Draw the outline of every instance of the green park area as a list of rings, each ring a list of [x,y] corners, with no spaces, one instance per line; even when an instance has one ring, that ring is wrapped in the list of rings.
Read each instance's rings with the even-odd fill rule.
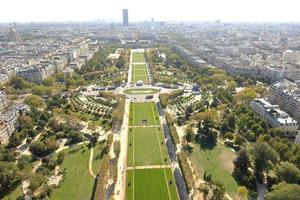
[[[191,160],[197,172],[201,176],[201,180],[205,172],[212,174],[212,179],[221,182],[224,186],[226,191],[231,197],[235,197],[238,189],[238,185],[234,178],[233,178],[231,174],[233,170],[233,160],[235,157],[235,153],[231,150],[222,144],[218,143],[213,149],[202,149],[199,145],[195,145],[192,152],[191,156]]]
[[[163,134],[160,128],[154,127],[144,127],[142,128],[130,128],[128,136],[128,166],[141,166],[156,165],[169,164],[169,161],[167,151],[164,140]]]
[[[147,200],[177,200],[178,198],[176,189],[176,185],[170,168],[166,168],[162,169],[143,169],[129,170],[127,171],[126,194],[126,200],[135,200],[133,199],[142,200],[140,199]]]
[[[145,62],[145,58],[144,53],[135,52],[134,54],[133,52],[133,62],[136,63],[141,62]]]
[[[149,103],[147,102],[145,103],[131,103],[130,106],[129,125],[132,126],[141,126],[158,125],[160,124],[158,115],[157,108],[154,102]]]
[[[142,82],[146,83],[148,82],[148,78],[147,73],[146,64],[133,64],[132,67],[132,80],[135,84],[138,80],[144,81]]]
[[[51,200],[58,200],[62,199],[67,200],[75,200],[90,199],[91,197],[95,180],[89,172],[89,167],[90,149],[85,145],[80,145],[72,148],[65,151],[66,155],[62,164],[60,168],[65,174],[63,181],[59,186],[59,187],[54,189],[51,195]],[[98,144],[94,147],[93,164],[93,171],[95,175],[99,172],[101,161],[101,154],[103,146],[102,144]]]

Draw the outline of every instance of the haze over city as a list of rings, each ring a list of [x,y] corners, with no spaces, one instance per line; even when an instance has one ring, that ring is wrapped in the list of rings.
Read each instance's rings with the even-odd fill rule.
[[[96,20],[115,21],[117,22],[121,20],[120,10],[127,7],[130,11],[130,21],[144,21],[153,18],[158,21],[210,21],[219,20],[223,21],[254,22],[300,22],[300,13],[298,9],[300,6],[300,2],[296,0],[249,0],[245,1],[237,0],[183,0],[163,0],[165,1],[157,0],[148,1],[140,0],[84,0],[86,1],[78,0],[74,1],[64,0],[28,0],[24,1],[20,0],[13,0],[7,1],[1,1],[0,11],[1,15],[0,22],[7,22],[66,21],[91,21]]]

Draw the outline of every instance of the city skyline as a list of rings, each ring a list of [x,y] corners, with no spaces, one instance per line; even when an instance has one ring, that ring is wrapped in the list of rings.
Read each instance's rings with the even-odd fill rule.
[[[258,0],[243,2],[235,0],[231,0],[224,2],[219,0],[205,1],[188,0],[183,2],[177,1],[162,1],[154,0],[146,6],[139,1],[135,0],[128,2],[117,0],[106,2],[102,2],[94,0],[78,1],[72,4],[66,1],[60,1],[56,0],[50,1],[47,0],[42,3],[36,0],[30,0],[25,2],[16,0],[4,1],[0,9],[1,15],[0,22],[37,22],[70,21],[89,21],[100,20],[116,22],[122,22],[122,9],[127,8],[131,13],[130,18],[132,22],[149,21],[153,18],[157,21],[211,21],[218,20],[232,22],[300,22],[300,13],[296,11],[299,6],[299,2],[292,0],[288,0],[284,1],[280,0],[274,1],[267,0],[262,2]]]

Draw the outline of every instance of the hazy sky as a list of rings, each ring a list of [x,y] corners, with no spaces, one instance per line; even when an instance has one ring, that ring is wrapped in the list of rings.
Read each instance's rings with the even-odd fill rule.
[[[140,21],[149,20],[153,17],[156,21],[161,20],[167,21],[171,20],[194,21],[209,21],[219,19],[223,21],[246,21],[263,22],[267,21],[288,22],[300,22],[300,0],[0,0],[0,22],[25,21],[82,21],[99,19],[108,20],[121,21],[122,17],[122,8],[129,8],[129,21]]]

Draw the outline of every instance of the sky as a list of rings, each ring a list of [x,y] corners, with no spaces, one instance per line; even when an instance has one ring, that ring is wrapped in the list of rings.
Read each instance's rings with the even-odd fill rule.
[[[122,9],[125,8],[129,9],[129,21],[142,21],[149,20],[153,17],[155,21],[210,21],[219,20],[223,21],[254,22],[300,22],[300,0],[146,0],[55,0],[0,0],[0,22],[33,22],[40,21],[91,21],[99,19],[109,21],[117,21],[121,22],[122,18]]]

